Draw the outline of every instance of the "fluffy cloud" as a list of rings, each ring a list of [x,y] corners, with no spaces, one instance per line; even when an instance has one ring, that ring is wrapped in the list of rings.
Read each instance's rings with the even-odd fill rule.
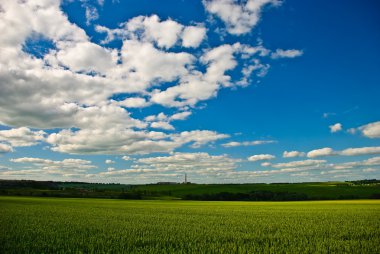
[[[199,130],[181,132],[169,135],[161,132],[149,131],[136,131],[128,129],[114,128],[109,128],[106,130],[92,129],[85,129],[76,131],[68,130],[63,130],[58,133],[54,133],[48,136],[47,141],[53,146],[52,151],[74,154],[144,154],[160,152],[161,153],[168,153],[185,144],[190,143],[192,147],[196,148],[211,142],[228,137],[228,135],[218,133],[213,131]]]
[[[331,125],[329,126],[330,130],[331,133],[335,133],[341,131],[342,129],[342,125],[341,123],[337,123],[333,125]]]
[[[194,148],[197,148],[208,143],[227,138],[229,137],[229,135],[223,134],[218,133],[214,131],[200,130],[196,130],[192,131],[185,131],[178,134],[173,135],[172,138],[175,142],[184,144],[186,143],[193,142],[191,146]]]
[[[200,63],[207,66],[205,73],[194,70],[181,77],[178,85],[173,86],[163,91],[154,90],[152,94],[151,101],[154,103],[169,107],[176,107],[193,106],[200,101],[206,100],[216,96],[219,89],[223,87],[231,87],[241,84],[237,81],[234,85],[231,81],[231,76],[226,74],[226,72],[234,69],[238,64],[236,57],[243,58],[247,60],[254,58],[255,55],[265,55],[267,51],[260,46],[251,47],[237,43],[233,44],[234,45],[225,44],[209,50],[200,58]],[[255,59],[256,61],[248,65],[252,67],[256,72],[256,75],[260,75],[261,71],[267,67],[261,64],[259,60]],[[246,78],[243,72],[243,79]],[[246,84],[244,81],[242,85]]]
[[[169,123],[172,121],[181,120],[185,120],[191,115],[191,111],[185,111],[177,113],[176,113],[171,116],[168,116],[162,112],[157,115],[150,115],[146,117],[145,116],[145,121],[150,122],[150,127],[153,128],[168,130],[174,130],[174,127]]]
[[[332,168],[337,170],[346,169],[352,169],[364,167],[373,166],[379,166],[380,164],[380,157],[374,157],[372,158],[371,158],[361,161],[350,162],[337,164],[332,164]]]
[[[349,156],[366,155],[376,154],[380,154],[380,147],[363,147],[359,148],[349,148],[344,150],[339,153],[342,155]]]
[[[282,58],[293,58],[298,57],[303,55],[303,51],[301,50],[292,49],[288,50],[278,49],[274,52],[272,52],[271,57],[271,58],[275,59]]]
[[[255,140],[257,141],[252,141],[236,142],[234,141],[222,144],[222,146],[226,147],[230,147],[247,146],[253,146],[265,144],[275,143],[277,141],[273,140]]]
[[[268,154],[258,154],[260,155],[255,155],[248,157],[248,161],[254,161],[269,160],[275,159],[275,156]]]
[[[109,164],[114,164],[115,162],[115,161],[108,159],[104,161],[106,162],[104,163]]]
[[[81,27],[71,22],[60,8],[60,0],[22,1],[3,0],[1,4],[0,27],[2,34],[0,41],[1,54],[0,65],[0,97],[0,124],[14,129],[0,132],[0,141],[4,142],[3,146],[21,146],[34,145],[46,140],[50,145],[53,151],[78,154],[145,154],[155,152],[171,152],[178,147],[188,144],[195,148],[227,137],[228,135],[206,130],[198,130],[169,134],[145,130],[150,127],[172,130],[171,121],[187,119],[191,114],[190,107],[195,107],[198,102],[215,97],[220,89],[249,85],[252,76],[263,76],[270,66],[262,62],[265,57],[270,57],[270,51],[261,45],[251,46],[237,43],[232,45],[226,44],[205,50],[198,48],[206,37],[206,29],[202,24],[186,26],[170,19],[162,20],[156,15],[135,17],[114,29],[98,26],[96,30],[107,34],[106,42],[116,38],[121,40],[121,48],[112,48],[112,44],[99,45],[92,40]],[[128,108],[143,108],[154,104],[179,108],[181,112],[162,118],[161,114],[152,120],[143,121],[134,118]],[[241,8],[241,12],[249,16],[242,18],[243,26],[238,21],[230,27],[236,29],[247,26],[255,26],[252,17],[259,17],[262,6],[276,1],[257,2],[250,0]],[[47,42],[52,45],[39,54],[26,49],[33,42],[38,45]],[[230,73],[241,66],[240,77],[236,78]],[[89,10],[87,17],[89,21],[93,20],[94,14]],[[33,129],[50,130],[47,138],[45,132]],[[125,100],[117,101],[119,93]]]
[[[0,143],[0,155],[1,153],[5,153],[12,152],[13,150],[13,149],[10,145],[2,143]]]
[[[99,32],[103,32],[107,33],[107,37],[104,42],[106,43],[117,38],[122,39],[130,39],[153,43],[155,43],[158,47],[167,49],[173,47],[182,39],[182,47],[190,47],[194,48],[198,47],[205,37],[206,35],[206,29],[201,26],[184,26],[177,22],[170,19],[162,21],[160,19],[156,14],[151,16],[138,16],[131,19],[128,22],[122,23],[120,28],[115,29],[111,29],[101,26],[96,26],[96,30]]]
[[[204,0],[203,3],[205,7],[208,12],[219,17],[225,24],[228,32],[232,34],[239,35],[247,33],[259,22],[262,10],[264,6],[270,4],[276,6],[282,3],[277,0],[248,0],[244,1],[228,0]]]
[[[371,138],[380,138],[380,121],[376,122],[370,123],[369,124],[362,126],[358,128],[364,136]]]
[[[76,72],[95,72],[105,74],[112,68],[116,68],[116,52],[109,50],[90,42],[78,42],[80,43],[73,44],[59,50],[56,55],[58,62],[63,65]],[[99,59],[103,59],[100,62]]]
[[[118,104],[125,107],[130,108],[141,108],[146,107],[150,105],[146,100],[146,99],[138,97],[130,97],[132,98],[128,98],[122,101],[119,101]]]
[[[239,160],[231,158],[226,155],[211,155],[207,153],[175,153],[169,156],[152,157],[142,158],[136,161],[134,165],[128,169],[117,169],[107,170],[107,172],[102,172],[98,174],[101,177],[118,177],[118,179],[137,179],[144,181],[156,179],[158,181],[182,181],[185,172],[192,181],[198,182],[210,177],[218,177],[235,172]]]
[[[110,128],[105,130],[97,129],[93,130],[89,129],[78,130],[78,131],[65,130],[49,135],[47,142],[53,145],[52,151],[75,154],[123,154],[128,153],[132,154],[137,153],[164,152],[170,152],[179,145],[171,141],[161,140],[167,137],[164,133],[158,132],[136,131],[126,129],[114,128]]]
[[[335,151],[331,148],[325,148],[313,150],[307,153],[307,157],[312,158],[324,156],[340,155],[347,156],[356,156],[365,155],[380,154],[380,147],[362,147],[360,148],[349,148],[339,151]]]
[[[149,17],[139,16],[132,19],[125,24],[128,32],[132,33],[131,36],[141,36],[143,40],[151,41],[155,42],[160,47],[170,48],[176,43],[180,36],[183,26],[176,22],[172,20],[159,21],[161,20],[157,15],[153,15]],[[138,32],[141,31],[141,33]]]
[[[162,121],[158,121],[160,122],[154,122],[150,124],[151,128],[161,129],[168,130],[174,130],[174,128],[170,123]]]
[[[305,153],[304,152],[294,151],[284,151],[283,156],[285,158],[301,157],[305,156]]]
[[[55,161],[48,159],[37,158],[31,157],[21,157],[23,158],[12,159],[9,161],[16,163],[26,163],[34,165],[37,168],[42,170],[46,174],[59,174],[61,175],[73,173],[83,173],[89,170],[97,167],[93,165],[91,161],[79,159],[65,159],[61,161]]]
[[[185,120],[193,113],[189,111],[185,111],[183,112],[177,113],[172,115],[169,119],[170,120]]]
[[[26,146],[30,146],[38,144],[40,142],[45,140],[45,135],[47,134],[43,131],[33,131],[26,127],[21,127],[19,128],[4,130],[0,131],[0,141],[5,141],[12,145],[14,147]]]
[[[324,148],[313,150],[307,153],[307,157],[312,158],[324,156],[329,156],[338,154],[332,149],[327,147],[325,148]]]
[[[189,71],[187,67],[192,65],[195,59],[191,54],[183,52],[176,53],[163,51],[155,48],[153,44],[148,42],[143,42],[135,40],[124,40],[121,52],[121,59],[123,63],[120,69],[115,71],[115,76],[119,70],[127,74],[127,76],[130,82],[136,81],[137,84],[141,84],[143,90],[144,89],[153,82],[171,82],[187,74]]]
[[[176,153],[170,156],[143,158],[138,160],[138,162],[147,165],[151,165],[155,170],[166,171],[212,171],[210,172],[219,171],[227,171],[235,169],[237,160],[229,158],[227,155],[222,155],[214,156],[207,153]]]
[[[129,156],[123,156],[122,159],[126,161],[131,160],[131,157]]]
[[[188,26],[190,27],[186,27],[183,31],[182,38],[182,45],[185,47],[190,47],[194,48],[198,47],[203,40],[206,34],[206,30],[204,27],[196,26]]]
[[[310,166],[318,166],[318,165],[326,163],[326,161],[324,160],[304,160],[300,161],[295,161],[284,163],[282,163],[272,164],[272,167],[279,168],[294,168]]]

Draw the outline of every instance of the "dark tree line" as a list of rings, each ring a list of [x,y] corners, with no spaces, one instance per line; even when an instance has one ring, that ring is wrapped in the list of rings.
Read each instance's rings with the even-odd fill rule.
[[[255,191],[247,193],[234,193],[224,192],[209,194],[189,194],[184,196],[184,199],[189,200],[193,200],[216,201],[294,201],[309,200],[308,196],[304,193],[286,192],[259,191]]]

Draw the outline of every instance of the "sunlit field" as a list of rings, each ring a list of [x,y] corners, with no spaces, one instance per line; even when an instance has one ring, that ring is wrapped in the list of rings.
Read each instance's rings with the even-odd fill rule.
[[[0,253],[172,253],[343,253],[380,253],[380,201],[374,200],[346,201],[275,202],[213,202],[191,201],[139,201],[84,199],[0,197]]]

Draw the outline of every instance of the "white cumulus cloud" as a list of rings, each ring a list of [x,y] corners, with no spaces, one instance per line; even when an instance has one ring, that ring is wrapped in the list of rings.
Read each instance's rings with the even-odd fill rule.
[[[342,129],[342,125],[341,123],[337,123],[329,126],[330,130],[331,133],[335,133],[341,131]]]
[[[266,144],[275,143],[277,142],[274,140],[257,140],[255,141],[248,141],[238,142],[234,141],[222,144],[222,146],[226,147],[230,147],[247,146],[253,146]]]
[[[301,157],[305,156],[305,153],[304,152],[294,151],[284,151],[283,153],[283,157],[286,158]]]
[[[337,155],[338,153],[331,148],[327,147],[326,148],[316,149],[311,151],[307,153],[307,157],[310,158],[312,158],[324,156],[328,156]]]
[[[0,154],[3,153],[13,152],[13,148],[9,145],[8,144],[0,143]]]
[[[37,144],[45,140],[45,135],[47,134],[43,131],[33,131],[26,127],[19,127],[21,128],[17,128],[6,130],[4,130],[0,131],[0,141],[4,141],[9,143],[10,144],[14,147],[28,146],[32,146]]]
[[[248,156],[248,161],[254,161],[269,160],[275,159],[275,156],[274,155],[266,154],[259,154],[257,155],[253,155],[249,157]]]
[[[376,122],[370,123],[366,125],[364,125],[358,128],[364,136],[371,138],[380,138],[380,121]]]
[[[239,35],[247,33],[254,27],[255,27],[260,20],[263,7],[270,4],[271,5],[277,6],[281,4],[281,2],[277,0],[245,0],[241,1],[233,0],[203,0],[203,4],[208,12],[219,17],[225,24],[227,28],[227,30],[230,34]]]

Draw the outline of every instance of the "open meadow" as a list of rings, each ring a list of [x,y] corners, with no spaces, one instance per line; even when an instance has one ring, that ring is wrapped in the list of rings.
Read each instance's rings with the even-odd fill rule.
[[[23,197],[0,197],[0,253],[380,253],[380,200],[282,202],[218,202],[196,201],[149,201],[47,198]]]

